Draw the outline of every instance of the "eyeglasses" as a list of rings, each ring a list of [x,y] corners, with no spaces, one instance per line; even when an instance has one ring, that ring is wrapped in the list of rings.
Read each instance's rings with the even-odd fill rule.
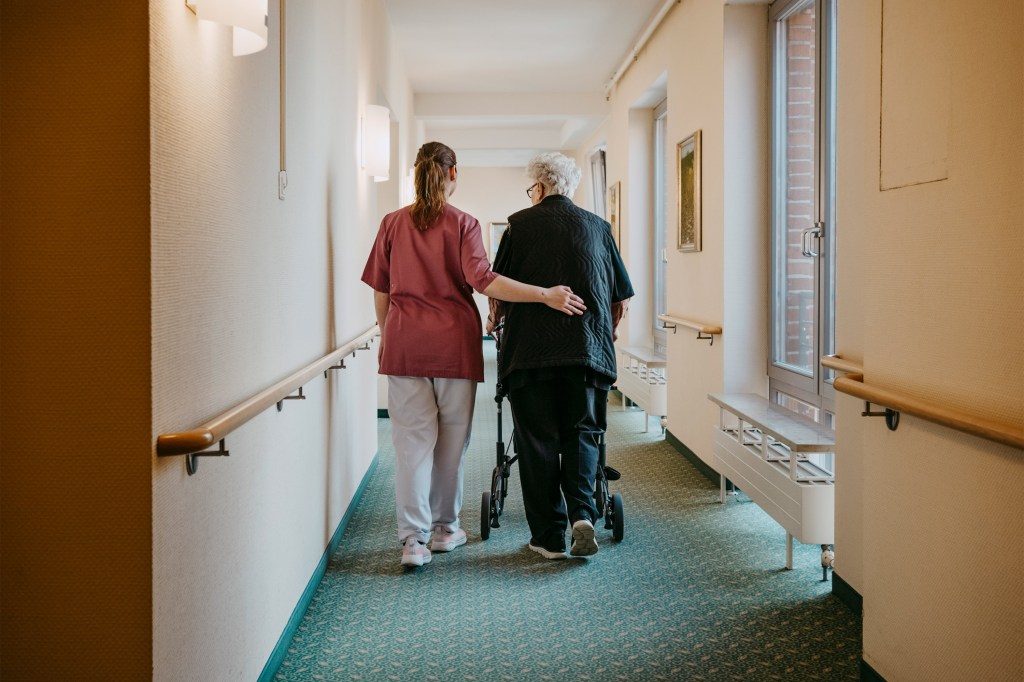
[[[528,188],[527,188],[526,192],[528,196],[528,197],[532,199],[532,192],[537,188],[540,183],[536,183]]]

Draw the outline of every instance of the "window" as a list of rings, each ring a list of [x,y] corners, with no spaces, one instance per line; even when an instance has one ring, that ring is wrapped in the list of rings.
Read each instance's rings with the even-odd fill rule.
[[[655,330],[654,335],[656,345],[665,343],[664,332],[656,316],[667,313],[667,291],[666,274],[667,254],[666,250],[667,234],[668,197],[666,167],[666,155],[669,148],[666,142],[667,114],[667,101],[663,101],[653,109],[654,120],[652,148],[653,174],[653,259],[653,321]]]
[[[825,423],[830,423],[834,394],[819,363],[821,355],[834,352],[835,152],[835,34],[833,25],[836,0],[790,0],[773,4],[771,12],[773,62],[772,239],[773,262],[771,288],[772,296],[769,380],[773,400]]]

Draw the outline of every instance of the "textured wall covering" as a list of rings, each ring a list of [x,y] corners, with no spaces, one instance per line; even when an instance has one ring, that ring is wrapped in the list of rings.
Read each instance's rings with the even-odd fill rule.
[[[863,60],[840,59],[839,208],[839,354],[863,360],[866,382],[1019,427],[1024,421],[1024,248],[1022,179],[1024,175],[1024,6],[1017,0],[988,3],[983,14],[962,3],[877,0],[841,5],[839,55],[862,50]],[[1024,608],[1024,585],[1016,571],[999,571],[992,551],[1016,564],[1024,554],[1024,453],[904,415],[898,430],[890,433],[878,420],[856,417],[857,400],[843,396],[837,428],[837,460],[857,460],[860,465],[838,472],[862,476],[851,489],[837,474],[837,495],[851,512],[836,521],[863,519],[861,547],[849,544],[837,550],[861,560],[865,660],[887,680],[1018,680],[1024,677],[1024,631],[1017,616]],[[879,113],[886,105],[882,91],[885,16],[938,13],[901,34],[905,52],[936,49],[935,23],[955,27],[943,48],[953,58],[919,68],[948,71],[950,130],[947,179],[881,191],[879,178],[888,125],[908,112]],[[917,86],[928,90],[935,74],[921,73]],[[935,153],[934,141],[923,135],[921,154]],[[846,234],[853,251],[844,250]]]
[[[374,323],[371,291],[358,280],[379,220],[376,206],[396,203],[359,171],[359,118],[364,104],[390,104],[401,129],[408,130],[406,83],[390,62],[389,28],[379,2],[287,2],[287,193],[278,199],[280,3],[270,2],[268,49],[247,57],[231,57],[231,29],[198,20],[176,0],[151,1],[153,435],[192,428],[340,346]],[[347,359],[348,369],[311,380],[304,388],[305,401],[288,401],[281,412],[271,408],[226,437],[230,458],[204,459],[196,476],[187,477],[181,458],[157,459],[153,471],[153,679],[158,680],[253,680],[259,677],[376,451],[375,352]]]
[[[2,457],[0,461],[2,558],[0,597],[0,677],[6,680],[143,680],[151,672],[151,415],[150,382],[148,11],[146,3],[118,3],[100,8],[90,3],[4,0],[0,25],[2,64],[2,297],[0,363],[2,367]]]

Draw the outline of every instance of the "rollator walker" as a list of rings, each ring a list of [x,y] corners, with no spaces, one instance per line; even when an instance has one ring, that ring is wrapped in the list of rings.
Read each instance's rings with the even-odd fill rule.
[[[507,447],[503,439],[503,403],[507,393],[499,377],[496,383],[495,399],[497,415],[496,464],[492,472],[490,490],[482,493],[480,513],[480,534],[483,541],[489,538],[491,529],[500,527],[499,518],[503,512],[508,490],[508,481],[512,466],[519,458],[518,452],[510,456],[509,452],[515,441],[514,429]],[[620,480],[621,473],[606,464],[606,446],[603,433],[598,444],[599,457],[595,482],[594,500],[598,516],[605,519],[604,527],[611,530],[614,541],[622,541],[624,534],[624,522],[623,501],[620,494],[610,494],[609,481]],[[501,321],[492,332],[500,362],[501,345],[500,338],[504,325]]]

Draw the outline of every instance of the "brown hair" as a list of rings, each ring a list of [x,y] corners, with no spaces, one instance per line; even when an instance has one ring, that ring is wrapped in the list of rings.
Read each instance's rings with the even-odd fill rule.
[[[411,213],[414,224],[421,231],[428,230],[441,214],[447,202],[446,181],[450,169],[456,166],[456,156],[453,150],[440,142],[427,142],[419,149],[416,157],[414,181],[416,197],[411,208]]]

